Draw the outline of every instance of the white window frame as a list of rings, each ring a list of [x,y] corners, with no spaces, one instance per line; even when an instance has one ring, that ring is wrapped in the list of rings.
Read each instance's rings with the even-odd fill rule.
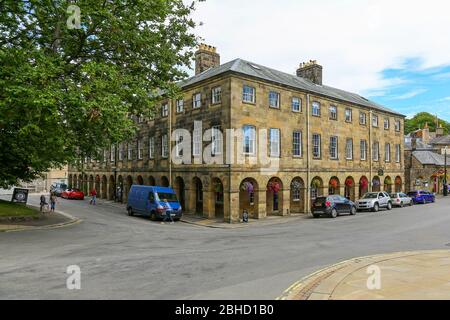
[[[192,107],[193,109],[197,109],[201,108],[201,93],[196,93],[193,95],[192,102]]]
[[[351,123],[353,120],[353,113],[351,108],[346,108],[345,111],[345,121],[349,123]]]
[[[181,158],[183,157],[183,153],[182,144],[184,138],[182,134],[178,133],[176,133],[175,142],[176,142],[175,151],[175,155],[177,158]]]
[[[401,145],[399,144],[397,144],[395,148],[396,148],[396,163],[400,163],[401,161]]]
[[[293,97],[291,103],[291,107],[293,112],[300,113],[302,112],[302,99],[301,99],[297,97]]]
[[[373,161],[377,161],[378,163],[380,154],[379,146],[379,142],[373,142],[372,151],[372,159]]]
[[[389,130],[390,128],[390,119],[386,118],[384,120],[384,128],[385,130]]]
[[[161,110],[161,116],[164,117],[168,117],[169,113],[169,107],[168,103],[164,103],[163,105],[162,103]]]
[[[161,154],[162,158],[168,158],[168,136],[167,134],[163,134],[161,138]]]
[[[385,162],[387,163],[391,162],[391,145],[390,143],[386,143],[385,146]]]
[[[338,151],[338,137],[336,136],[331,136],[330,139],[330,159],[335,160],[336,160],[339,158]]]
[[[154,159],[155,155],[154,153],[155,147],[155,138],[156,137],[152,136],[150,137],[149,138],[149,159]]]
[[[223,141],[222,137],[221,126],[219,125],[212,127],[212,156],[221,155],[223,151]]]
[[[116,149],[115,145],[111,145],[110,152],[110,158],[111,162],[115,162],[115,154]]]
[[[202,145],[203,133],[201,128],[194,128],[193,135],[193,156],[196,157],[200,156],[202,151]]]
[[[178,99],[176,102],[176,111],[177,113],[181,113],[184,112],[184,99]]]
[[[360,125],[367,125],[367,113],[366,113],[362,111],[360,111],[360,122],[359,120]]]
[[[347,138],[346,141],[346,160],[353,160],[353,139],[351,138]]]
[[[277,128],[271,128],[269,132],[270,150],[270,157],[274,157],[274,158],[282,156],[281,155],[281,130]]]
[[[124,155],[124,147],[123,143],[121,143],[119,144],[118,159],[119,161],[123,161]]]
[[[138,156],[138,160],[142,160],[143,158],[143,143],[142,139],[138,139],[137,144]]]
[[[221,99],[222,97],[222,88],[223,87],[220,86],[216,87],[211,90],[212,104],[219,104],[223,101]]]
[[[302,146],[302,131],[294,131],[293,134],[293,156],[296,157],[302,157],[303,153]]]
[[[245,125],[242,127],[243,137],[243,154],[246,155],[254,155],[256,152],[256,127],[252,125]],[[247,149],[247,139],[248,141],[248,152]]]
[[[253,87],[248,85],[244,85],[243,88],[242,101],[245,103],[250,103],[254,104],[256,101],[256,89]]]
[[[127,158],[128,160],[132,160],[133,158],[133,151],[131,145],[131,143],[127,143]]]
[[[337,122],[338,118],[338,110],[337,106],[333,105],[330,105],[329,110],[329,119],[332,120],[336,120]]]
[[[360,158],[362,161],[366,161],[367,159],[367,140],[360,140]]]
[[[314,159],[321,159],[322,154],[321,153],[321,135],[319,134],[312,134],[312,149],[313,147],[312,154]],[[315,155],[316,153],[316,148],[317,150],[317,155]]]
[[[401,122],[400,120],[396,120],[395,123],[395,130],[396,132],[400,132],[401,130]]]
[[[272,108],[276,109],[280,109],[280,97],[281,97],[279,92],[274,91],[270,91],[269,94],[269,107]]]
[[[372,126],[376,128],[380,127],[379,126],[379,119],[377,115],[372,115]]]
[[[321,104],[319,102],[315,101],[313,101],[312,104],[312,116],[320,117],[321,115]]]

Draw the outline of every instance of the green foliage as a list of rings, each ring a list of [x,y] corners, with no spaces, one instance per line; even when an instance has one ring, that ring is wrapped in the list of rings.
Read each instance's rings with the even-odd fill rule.
[[[1,218],[8,217],[38,217],[40,213],[36,210],[30,208],[22,204],[18,204],[0,200],[0,216]]]
[[[100,149],[130,138],[135,133],[136,125],[129,115],[150,115],[154,113],[158,92],[164,91],[170,96],[174,96],[179,92],[175,82],[187,77],[183,69],[189,66],[197,40],[193,32],[195,25],[190,16],[197,2],[187,7],[182,0],[82,0],[77,1],[59,0],[0,0],[0,186],[6,187],[16,183],[18,179],[29,181],[50,168],[72,163],[79,157],[97,157]],[[66,8],[75,3],[81,11],[81,29],[69,29],[66,24],[71,14]]]
[[[432,133],[436,130],[436,116],[426,112],[416,114],[412,119],[405,119],[405,134],[408,134],[414,131],[425,127],[427,123]],[[439,125],[442,125],[445,134],[449,134],[450,130],[450,123],[444,120],[438,119]]]

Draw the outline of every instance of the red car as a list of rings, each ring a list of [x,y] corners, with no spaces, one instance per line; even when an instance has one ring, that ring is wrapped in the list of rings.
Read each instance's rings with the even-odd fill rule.
[[[84,200],[85,195],[84,194],[81,190],[77,189],[68,189],[61,194],[61,197],[65,199]]]

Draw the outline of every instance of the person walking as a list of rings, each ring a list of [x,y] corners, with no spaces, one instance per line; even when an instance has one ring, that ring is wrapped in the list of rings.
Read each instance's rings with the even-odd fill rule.
[[[91,190],[91,198],[92,196],[90,203],[90,205],[96,205],[96,200],[97,192],[95,188]]]
[[[41,195],[40,198],[40,212],[43,212],[44,208],[47,205],[48,206],[45,195]]]
[[[54,213],[55,211],[56,203],[58,202],[57,197],[55,193],[53,193],[50,198],[50,211]]]

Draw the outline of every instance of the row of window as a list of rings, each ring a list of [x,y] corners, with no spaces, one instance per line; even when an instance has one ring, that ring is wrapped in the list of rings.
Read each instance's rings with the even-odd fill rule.
[[[243,139],[243,155],[256,155],[256,127],[251,125],[246,125],[242,127]],[[270,157],[281,157],[281,130],[274,127],[269,130],[269,153]],[[220,155],[223,150],[223,137],[220,126],[215,126],[211,128],[212,156]],[[303,138],[302,131],[293,131],[292,136],[292,155],[295,157],[303,157]],[[203,133],[201,128],[195,128],[193,132],[192,153],[194,157],[201,155],[203,144]],[[123,161],[126,157],[130,160],[134,160],[133,145],[130,143],[122,143],[117,146],[118,161]],[[312,134],[312,155],[314,159],[322,159],[322,138],[320,134]],[[339,160],[339,138],[331,135],[329,143],[329,159],[334,160]],[[348,137],[345,142],[345,159],[350,160],[354,160],[354,140]],[[368,144],[367,140],[359,140],[360,160],[365,161],[368,159]],[[161,136],[161,158],[167,158],[169,151],[168,135],[166,134]],[[176,141],[175,156],[179,157],[183,157],[183,148],[180,147],[183,140],[183,135],[176,135]],[[149,137],[148,152],[149,159],[155,159],[155,136]],[[379,142],[373,142],[372,149],[372,161],[380,161],[380,147]],[[141,161],[144,157],[144,143],[142,138],[137,141],[137,159]],[[115,161],[116,153],[116,147],[112,146],[110,150],[104,150],[104,159],[107,160],[109,151],[111,163]],[[391,162],[391,144],[386,142],[384,151],[385,158],[385,162]],[[400,144],[395,144],[395,160],[397,163],[401,162],[401,148]]]

